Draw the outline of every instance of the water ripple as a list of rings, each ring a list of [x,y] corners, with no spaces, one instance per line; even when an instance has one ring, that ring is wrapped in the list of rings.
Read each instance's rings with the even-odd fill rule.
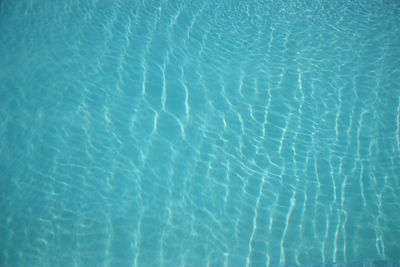
[[[4,238],[1,257],[4,265],[74,265],[191,266],[280,266],[343,263],[376,260],[398,260],[399,219],[394,215],[400,212],[399,197],[400,103],[398,85],[399,61],[397,55],[399,6],[391,1],[351,2],[346,3],[263,1],[119,1],[113,2],[89,1],[85,4],[74,1],[56,3],[28,1],[21,3],[1,2],[3,34],[0,38],[1,61],[6,68],[0,71],[0,126],[1,174],[4,179],[2,209],[5,216],[0,222]]]

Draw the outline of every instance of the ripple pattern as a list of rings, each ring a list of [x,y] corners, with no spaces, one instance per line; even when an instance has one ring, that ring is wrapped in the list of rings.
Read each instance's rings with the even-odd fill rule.
[[[246,0],[156,1],[125,0],[111,1],[12,1],[0,1],[0,175],[1,179],[0,266],[289,266],[365,262],[399,262],[400,244],[400,87],[400,5],[393,0],[351,1],[250,1]]]

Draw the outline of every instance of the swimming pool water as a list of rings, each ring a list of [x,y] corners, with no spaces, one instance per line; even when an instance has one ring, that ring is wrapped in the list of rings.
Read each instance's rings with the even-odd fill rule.
[[[0,177],[1,181],[0,266],[284,266],[382,261],[395,262],[400,260],[400,7],[396,0],[347,1],[219,0],[160,0],[16,1],[0,1]]]

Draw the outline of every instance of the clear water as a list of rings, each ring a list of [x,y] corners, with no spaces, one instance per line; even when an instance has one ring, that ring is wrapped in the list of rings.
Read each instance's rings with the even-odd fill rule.
[[[0,169],[1,182],[0,266],[271,266],[366,262],[371,260],[400,261],[400,4],[397,0],[364,1],[174,0],[63,1],[3,0],[0,4]]]

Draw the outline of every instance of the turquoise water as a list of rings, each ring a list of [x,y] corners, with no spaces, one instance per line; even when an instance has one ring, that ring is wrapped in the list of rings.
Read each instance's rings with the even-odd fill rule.
[[[347,1],[173,0],[64,1],[4,0],[0,2],[0,209],[0,266],[282,266],[400,260],[400,3],[394,0]]]

